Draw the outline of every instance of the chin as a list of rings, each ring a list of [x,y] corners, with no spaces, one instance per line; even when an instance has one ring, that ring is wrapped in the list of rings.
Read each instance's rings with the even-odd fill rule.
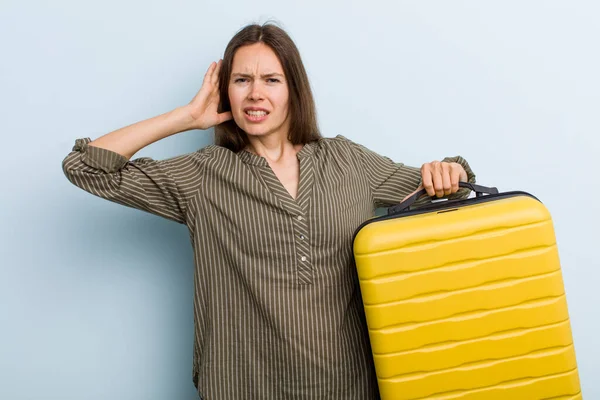
[[[268,134],[270,132],[269,129],[261,127],[248,127],[240,126],[241,129],[249,136],[264,136]]]
[[[258,139],[265,140],[265,139],[270,137],[273,136],[272,133],[268,132],[257,132],[253,133],[248,133],[246,134],[247,138],[252,139]]]

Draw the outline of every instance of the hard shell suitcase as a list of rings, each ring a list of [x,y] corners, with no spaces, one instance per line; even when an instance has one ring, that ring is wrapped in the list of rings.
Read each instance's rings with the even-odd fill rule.
[[[434,202],[413,211],[408,207],[426,192],[420,192],[389,210],[387,215],[368,220],[358,228],[354,238],[354,254],[380,392],[381,399],[484,400],[582,399],[569,317],[553,224],[549,212],[537,198],[525,192],[499,192],[495,189],[467,183],[460,183],[478,195],[469,199]]]

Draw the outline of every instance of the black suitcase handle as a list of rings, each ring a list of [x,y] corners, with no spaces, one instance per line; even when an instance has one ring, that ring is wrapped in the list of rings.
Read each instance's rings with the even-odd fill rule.
[[[409,197],[399,204],[388,208],[388,215],[396,213],[401,212],[407,209],[419,199],[423,195],[428,193],[425,188],[415,193]],[[468,188],[475,192],[477,197],[483,196],[485,194],[498,194],[498,189],[494,187],[488,187],[466,182],[459,182],[459,187]],[[438,198],[435,196],[430,198],[433,200]]]

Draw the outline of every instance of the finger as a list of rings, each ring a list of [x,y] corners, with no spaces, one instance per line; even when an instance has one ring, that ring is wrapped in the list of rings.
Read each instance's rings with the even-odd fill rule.
[[[205,84],[209,82],[210,82],[213,72],[217,65],[215,62],[212,62],[206,72],[204,78],[203,83]]]
[[[442,174],[442,168],[441,163],[435,161],[434,165],[433,174],[432,172],[433,178],[433,186],[435,191],[435,195],[438,197],[443,197],[444,193],[443,179]]]
[[[455,166],[454,165],[451,169],[451,177],[452,193],[456,193],[459,189],[459,183],[461,176],[461,168],[459,168]]]
[[[463,166],[457,163],[457,168],[459,171],[459,180],[464,182],[468,182],[469,178],[468,179],[468,175]]]
[[[222,67],[222,60],[220,59],[217,63],[215,68],[212,74],[211,79],[211,83],[216,87],[217,87],[219,79],[219,75]]]
[[[435,195],[435,191],[433,185],[432,175],[431,168],[430,164],[424,164],[421,169],[422,181],[422,186],[426,189],[427,193],[430,197]]]
[[[452,188],[452,183],[450,173],[450,164],[445,162],[441,164],[442,178],[443,192],[445,196],[449,195],[453,192],[451,192]]]

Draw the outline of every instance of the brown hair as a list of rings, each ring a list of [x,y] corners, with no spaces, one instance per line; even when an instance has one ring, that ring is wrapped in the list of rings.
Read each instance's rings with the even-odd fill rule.
[[[231,39],[226,48],[219,78],[219,87],[220,97],[219,112],[231,111],[228,89],[231,74],[234,55],[240,47],[261,42],[270,47],[276,54],[282,66],[289,90],[290,129],[288,139],[294,144],[304,144],[320,139],[321,135],[318,128],[315,105],[309,81],[298,49],[288,34],[281,28],[270,23],[264,25],[252,24],[243,28]],[[247,134],[232,119],[215,127],[215,141],[217,145],[225,147],[235,152],[242,150],[248,144]]]

